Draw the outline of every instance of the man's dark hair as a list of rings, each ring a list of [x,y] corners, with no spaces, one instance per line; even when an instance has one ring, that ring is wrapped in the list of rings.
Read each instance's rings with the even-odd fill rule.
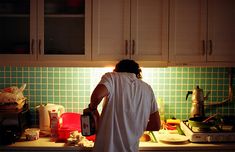
[[[138,63],[137,63],[133,60],[127,59],[123,59],[125,60],[122,60],[118,63],[116,65],[114,71],[117,72],[123,72],[134,73],[138,79],[141,79],[142,78],[141,71],[141,70]]]

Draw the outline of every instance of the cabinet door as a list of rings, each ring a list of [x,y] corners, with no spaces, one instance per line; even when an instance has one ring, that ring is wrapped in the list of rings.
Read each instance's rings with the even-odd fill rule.
[[[208,7],[208,45],[209,43],[208,50],[208,61],[233,61],[234,63],[235,55],[235,1],[233,0],[209,0]]]
[[[35,7],[36,1],[34,0],[24,0],[20,1],[14,0],[10,0],[6,1],[0,1],[0,54],[1,63],[7,63],[10,61],[16,61],[16,62],[20,60],[23,62],[27,60],[29,60],[34,57],[34,51],[36,39],[36,19],[35,21],[36,15]]]
[[[146,61],[150,60],[155,61],[167,61],[168,59],[168,4],[168,0],[133,0],[131,6],[132,6],[131,19],[131,38],[132,42],[131,53],[132,58],[136,60],[142,60]]]
[[[48,0],[38,1],[38,49],[37,47],[38,53],[38,60],[55,60],[59,61],[64,60],[75,61],[91,59],[91,0],[68,0],[64,1]]]
[[[169,54],[169,58],[170,62],[178,62],[182,63],[197,62],[206,62],[206,27],[206,14],[206,0],[170,0],[170,25]]]
[[[129,54],[128,52],[130,45],[130,0],[97,0],[93,1],[93,30],[92,59],[95,60],[101,60],[105,61],[109,60],[110,61],[119,60],[125,58],[129,58]]]

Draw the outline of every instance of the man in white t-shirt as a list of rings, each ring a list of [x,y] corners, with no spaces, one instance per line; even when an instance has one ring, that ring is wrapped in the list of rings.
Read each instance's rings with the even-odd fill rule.
[[[116,66],[113,72],[106,73],[102,76],[101,80],[92,93],[89,107],[83,111],[93,111],[93,116],[97,121],[97,130],[96,139],[93,151],[98,152],[134,152],[138,151],[139,139],[145,130],[156,130],[156,131],[160,129],[160,119],[158,110],[158,106],[152,89],[148,84],[141,80],[141,70],[139,66],[135,61],[131,60],[121,60]],[[103,107],[100,117],[97,108],[97,107],[103,98],[105,98]]]

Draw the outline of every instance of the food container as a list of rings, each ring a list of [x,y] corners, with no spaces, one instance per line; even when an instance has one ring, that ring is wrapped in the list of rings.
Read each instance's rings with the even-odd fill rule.
[[[51,135],[52,138],[57,138],[58,134],[58,130],[59,120],[59,115],[57,111],[55,110],[51,110],[53,111],[49,111],[50,119],[50,121]]]
[[[40,129],[38,128],[29,128],[25,130],[25,134],[26,138],[27,141],[31,141],[39,139],[39,135]]]
[[[69,138],[71,132],[75,131],[79,131],[80,133],[81,129],[80,118],[80,114],[76,113],[68,112],[64,113],[60,116],[60,122],[58,130],[58,140],[67,140],[67,138]]]
[[[41,104],[38,106],[36,106],[36,110],[38,110],[39,114],[39,124],[40,132],[44,134],[45,135],[50,135],[51,131],[50,126],[50,113],[48,112],[55,110],[55,112],[57,112],[59,117],[62,113],[64,113],[65,109],[64,111],[64,106],[50,103],[48,103],[44,105],[42,104]]]

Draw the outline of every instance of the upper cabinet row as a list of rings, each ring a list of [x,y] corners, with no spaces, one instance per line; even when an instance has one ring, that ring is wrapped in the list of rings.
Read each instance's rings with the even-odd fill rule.
[[[40,63],[49,62],[59,63],[59,65],[80,61],[116,61],[127,58],[145,62],[152,61],[170,65],[193,64],[198,65],[211,62],[216,63],[223,62],[233,64],[235,56],[235,0],[126,0],[62,0],[58,1],[54,0],[23,0],[19,3],[18,0],[4,0],[0,2],[0,63],[11,63],[20,60],[19,64],[25,61]]]
[[[94,18],[93,25],[93,60],[119,60],[125,58],[129,58],[137,60],[152,61],[167,61],[168,57],[168,13],[168,1],[164,0],[99,0],[95,0],[93,3]]]
[[[210,62],[235,62],[235,8],[235,1],[233,0],[171,0],[170,3],[170,9],[169,48],[169,61],[172,62],[186,63],[195,62],[201,63],[205,62],[209,63]]]
[[[0,58],[2,62],[13,62],[17,60],[20,64],[27,61],[57,61],[61,62],[61,60],[90,60],[91,52],[91,4],[90,0],[20,0],[22,1],[14,0],[2,0],[0,3],[0,52],[1,56]]]

